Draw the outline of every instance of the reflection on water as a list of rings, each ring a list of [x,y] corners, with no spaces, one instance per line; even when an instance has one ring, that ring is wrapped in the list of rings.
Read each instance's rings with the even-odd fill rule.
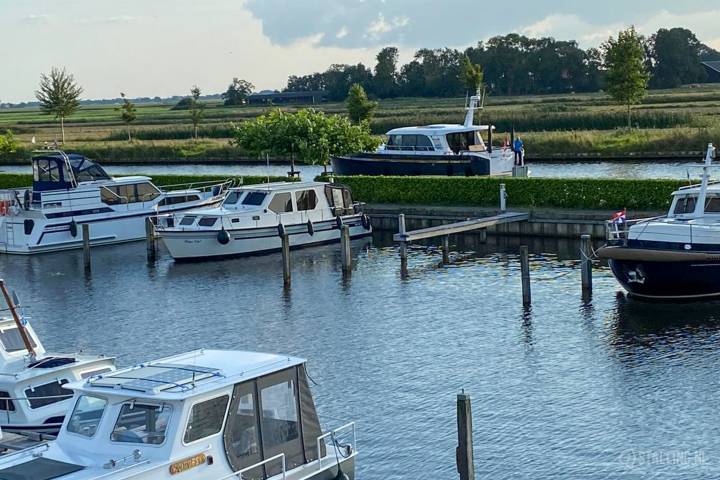
[[[715,370],[720,361],[717,305],[654,305],[626,299],[607,268],[596,267],[592,301],[581,299],[577,244],[555,240],[489,237],[487,245],[470,235],[451,244],[452,265],[442,266],[438,244],[415,245],[409,250],[408,275],[402,279],[397,249],[384,236],[352,242],[354,262],[352,276],[342,276],[339,246],[333,245],[292,252],[292,286],[284,290],[279,254],[212,262],[177,264],[164,254],[155,265],[147,266],[143,243],[93,249],[93,272],[85,276],[80,251],[29,257],[0,257],[0,273],[31,307],[34,325],[51,350],[81,349],[118,355],[122,364],[199,347],[251,349],[294,354],[308,358],[320,415],[327,427],[356,419],[360,440],[359,479],[455,478],[455,395],[462,387],[473,396],[476,467],[484,478],[601,479],[667,478],[672,479],[719,478],[720,415],[715,404],[720,380]],[[521,242],[530,246],[533,305],[522,307],[518,249]]]

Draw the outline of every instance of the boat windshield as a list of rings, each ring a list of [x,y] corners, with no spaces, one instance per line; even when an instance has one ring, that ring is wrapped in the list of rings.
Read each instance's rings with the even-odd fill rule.
[[[242,196],[244,192],[236,191],[231,191],[226,197],[223,203],[223,206],[229,206],[236,205]]]
[[[242,201],[242,205],[246,205],[257,206],[261,205],[267,196],[267,192],[255,191],[251,191],[246,195]]]
[[[107,400],[95,396],[81,395],[78,399],[67,426],[67,431],[73,433],[81,435],[89,438],[94,436],[98,428],[107,404]]]
[[[149,405],[132,402],[123,405],[112,433],[111,440],[115,442],[126,443],[138,443],[159,445],[164,442],[172,410],[169,405]]]

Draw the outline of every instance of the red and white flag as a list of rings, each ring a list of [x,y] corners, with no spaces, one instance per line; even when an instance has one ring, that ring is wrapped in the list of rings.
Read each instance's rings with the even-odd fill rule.
[[[623,223],[626,221],[626,208],[621,211],[615,212],[612,216],[610,220],[611,222],[616,223],[618,224]]]

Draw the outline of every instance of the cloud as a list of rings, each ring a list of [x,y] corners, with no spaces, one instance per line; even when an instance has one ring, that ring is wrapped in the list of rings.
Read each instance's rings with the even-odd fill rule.
[[[31,13],[24,16],[21,20],[22,22],[29,23],[39,23],[47,21],[50,19],[50,15],[46,14],[37,14]]]
[[[122,15],[118,16],[101,17],[91,18],[84,18],[74,19],[75,23],[83,25],[112,24],[123,23],[129,23],[138,20],[138,17],[131,16],[127,15]]]
[[[347,26],[343,25],[338,31],[335,36],[337,39],[341,39],[347,36],[349,32]]]
[[[409,18],[406,16],[401,16],[393,18],[390,22],[386,21],[383,13],[378,13],[377,18],[371,22],[366,30],[366,34],[369,38],[378,39],[383,35],[399,28],[403,28],[409,24]]]

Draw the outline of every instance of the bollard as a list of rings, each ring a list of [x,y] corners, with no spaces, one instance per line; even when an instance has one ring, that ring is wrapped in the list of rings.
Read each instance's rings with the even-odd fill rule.
[[[291,282],[290,247],[289,236],[286,232],[281,235],[282,249],[283,277],[284,285],[289,286]]]
[[[400,247],[401,269],[403,264],[406,269],[407,257],[407,246],[405,241],[400,241]],[[398,218],[398,231],[400,235],[404,235],[406,233],[405,216],[401,213]]]
[[[449,264],[450,260],[449,257],[449,235],[445,235],[442,240],[442,260],[443,264]]]
[[[523,306],[529,306],[531,303],[531,293],[530,276],[529,263],[528,248],[525,244],[520,247],[521,280],[522,278],[522,288]]]
[[[147,261],[151,263],[156,261],[157,246],[155,235],[155,230],[154,225],[150,217],[146,217],[146,235],[147,257]]]
[[[505,212],[506,210],[506,202],[507,198],[506,187],[504,183],[500,183],[500,195],[499,193],[500,200],[500,208],[501,212]]]
[[[343,273],[349,273],[352,268],[352,261],[350,241],[350,227],[347,225],[343,225],[341,229],[341,245],[342,267]]]
[[[457,415],[458,437],[458,446],[456,452],[456,462],[460,480],[474,480],[475,476],[474,469],[472,427],[472,420],[471,401],[470,396],[465,394],[463,390],[463,393],[457,395]]]
[[[91,269],[91,260],[90,239],[89,224],[83,223],[81,227],[82,229],[83,253],[84,267],[87,271]]]
[[[591,255],[592,257],[591,236],[587,234],[583,234],[581,237],[580,247],[581,265],[581,280],[583,293],[592,293],[592,262]]]

